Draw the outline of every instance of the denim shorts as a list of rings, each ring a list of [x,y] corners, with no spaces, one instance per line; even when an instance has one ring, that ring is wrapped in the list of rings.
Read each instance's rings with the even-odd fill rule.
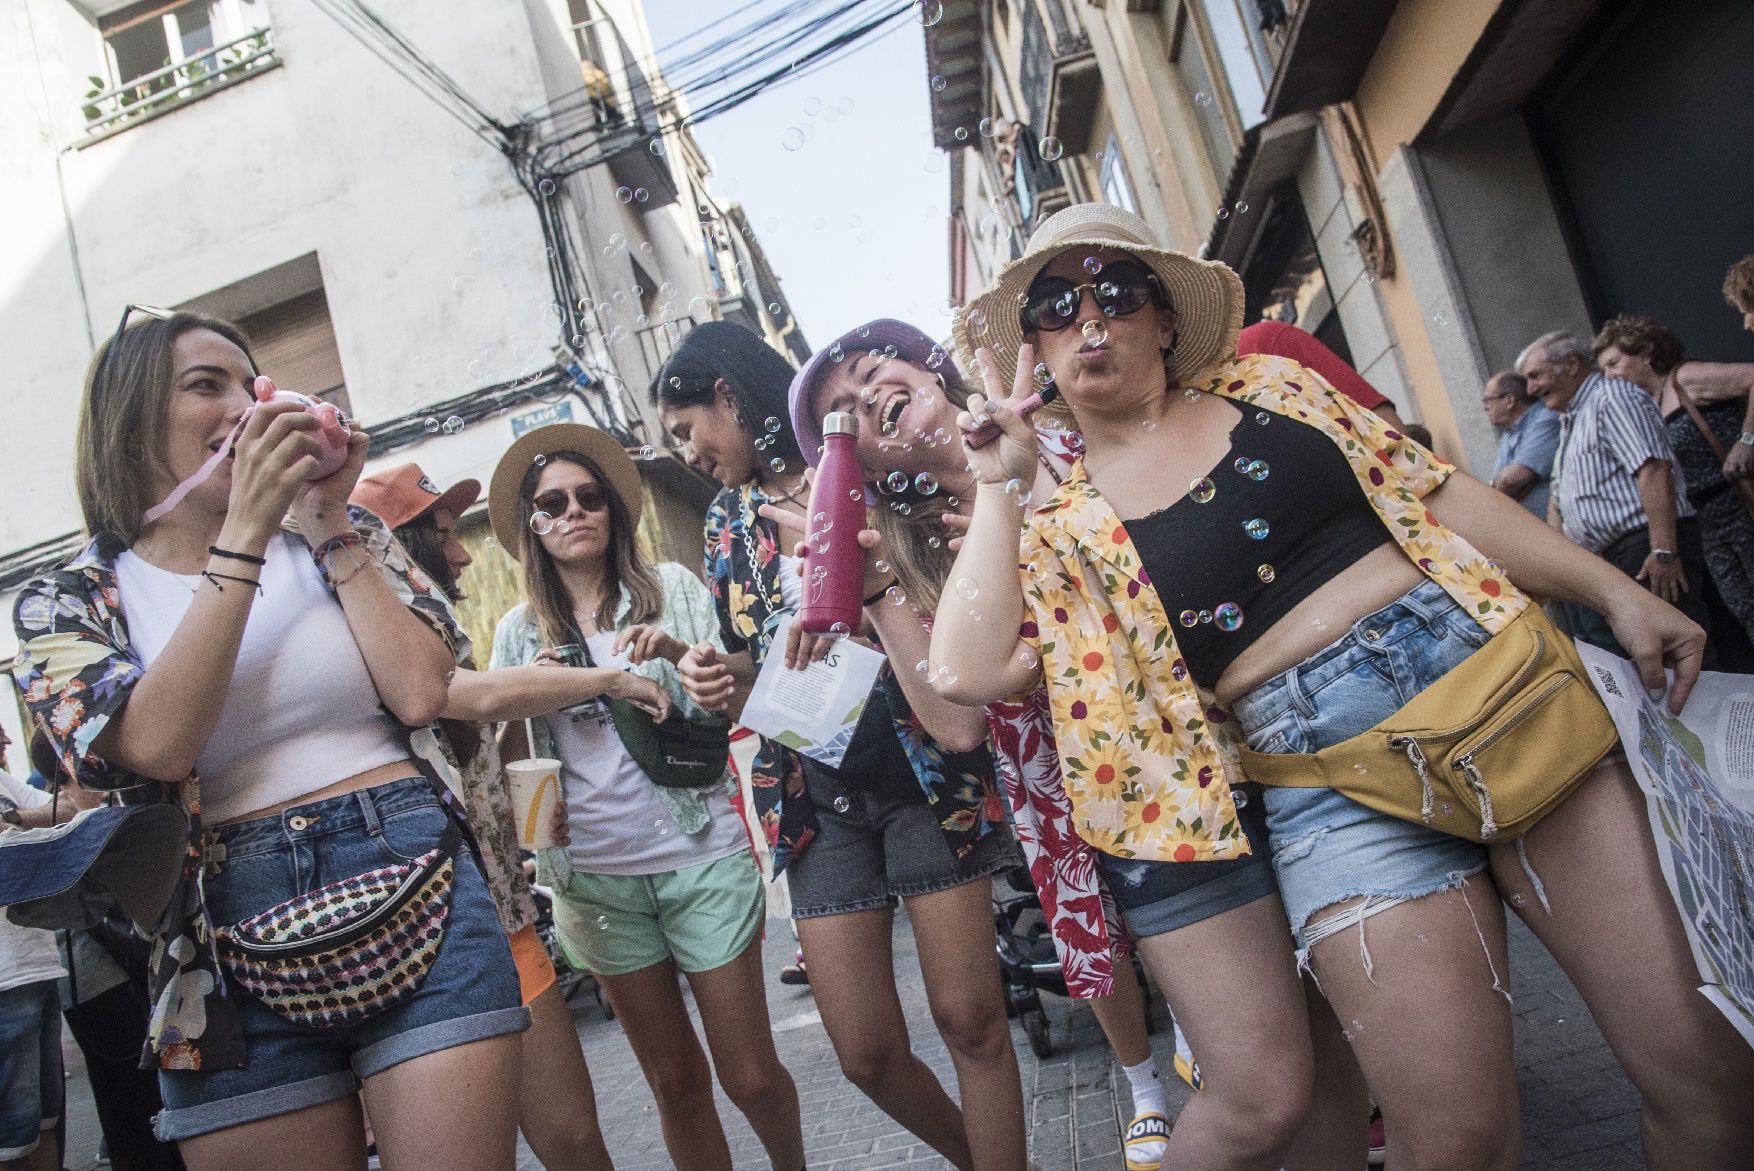
[[[1360,734],[1387,718],[1484,644],[1490,636],[1437,583],[1426,581],[1385,607],[1356,621],[1346,636],[1251,691],[1231,708],[1250,748],[1266,754],[1311,753]],[[1395,904],[1455,887],[1487,865],[1486,847],[1372,810],[1331,788],[1268,788],[1265,792],[1267,826],[1281,895],[1301,952],[1328,935],[1337,920],[1355,921]],[[1308,920],[1325,906],[1368,895],[1361,914],[1332,917],[1311,934]]]
[[[756,939],[765,921],[765,896],[760,871],[749,849],[741,849],[731,855],[673,871],[647,875],[603,875],[573,871],[554,892],[554,923],[569,964],[599,976],[621,976],[672,959],[684,973],[709,971],[735,960]]]
[[[42,1134],[53,1131],[61,1117],[64,1105],[61,1004],[58,979],[47,979],[0,990],[0,1161],[20,1160],[38,1146]]]
[[[241,1011],[247,1054],[245,1068],[210,1071],[160,1070],[159,1079],[165,1108],[156,1127],[160,1139],[174,1141],[323,1104],[355,1094],[362,1080],[417,1056],[525,1029],[528,1021],[506,935],[475,859],[463,848],[458,853],[444,939],[429,973],[411,998],[357,1025],[318,1029],[286,1020],[230,981],[229,992]],[[216,926],[230,925],[316,888],[380,867],[408,861],[437,846],[447,819],[427,780],[415,777],[290,808],[278,814],[217,827],[208,834],[210,852],[221,846],[225,852],[205,880],[206,903]]]
[[[849,787],[831,772],[805,762],[807,794],[815,809],[819,830],[807,848],[789,862],[786,869],[794,919],[853,913],[895,905],[897,899],[929,894],[981,879],[1022,864],[1022,857],[1007,827],[993,825],[963,857],[957,858],[923,794],[902,796]]]
[[[1102,874],[1132,934],[1141,938],[1162,934],[1192,925],[1275,893],[1275,882],[1270,862],[1261,785],[1241,784],[1233,789],[1239,819],[1251,845],[1251,854],[1239,858],[1200,862],[1171,862],[1125,859],[1095,852]]]

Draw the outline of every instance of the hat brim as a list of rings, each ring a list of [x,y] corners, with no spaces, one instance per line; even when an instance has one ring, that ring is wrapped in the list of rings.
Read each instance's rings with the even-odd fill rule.
[[[523,527],[519,495],[524,476],[536,458],[571,452],[585,457],[602,469],[611,488],[636,523],[644,505],[639,471],[620,443],[601,429],[578,423],[555,423],[524,434],[510,446],[497,463],[489,485],[489,518],[496,538],[511,558],[521,559],[521,538]]]
[[[442,509],[451,514],[453,518],[459,518],[480,498],[482,486],[479,481],[471,478],[460,481],[435,498],[424,512],[429,513]]]
[[[112,905],[119,905],[143,932],[152,932],[170,902],[183,868],[187,846],[188,824],[182,809],[165,801],[131,806],[107,806],[85,811],[68,822],[41,830],[9,831],[0,836],[0,897],[7,903],[6,916],[17,925],[46,929],[79,929],[101,920]]]
[[[1156,277],[1176,313],[1177,333],[1174,366],[1180,384],[1191,385],[1209,368],[1234,359],[1244,310],[1244,291],[1239,277],[1222,262],[1202,260],[1156,246],[1144,232],[1133,229],[1135,217],[1103,216],[1102,205],[1074,205],[1043,223],[1023,255],[1005,265],[991,285],[956,312],[952,331],[958,359],[966,369],[976,369],[975,354],[980,347],[991,348],[1003,374],[1014,369],[1025,337],[1020,317],[1021,299],[1043,268],[1068,250],[1105,248],[1127,251],[1145,265]],[[1062,232],[1053,232],[1056,219],[1095,208]]]

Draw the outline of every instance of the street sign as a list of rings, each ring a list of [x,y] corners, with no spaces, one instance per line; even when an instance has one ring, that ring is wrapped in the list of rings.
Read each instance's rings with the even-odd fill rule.
[[[514,439],[539,428],[553,424],[573,421],[573,410],[571,401],[563,400],[555,403],[546,404],[535,409],[511,416],[510,421]]]

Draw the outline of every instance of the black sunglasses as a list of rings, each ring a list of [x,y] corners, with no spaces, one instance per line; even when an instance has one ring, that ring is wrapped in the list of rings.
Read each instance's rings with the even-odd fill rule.
[[[108,345],[99,360],[98,368],[93,379],[94,385],[111,356],[120,344],[129,324],[131,317],[136,313],[159,320],[168,320],[174,315],[173,311],[146,305],[131,303],[125,306],[118,326]]]
[[[601,512],[609,508],[609,496],[601,484],[580,484],[571,489],[570,497],[584,512]],[[569,491],[561,489],[554,489],[539,494],[531,500],[535,510],[532,521],[539,515],[557,519],[567,511],[569,500]]]
[[[1089,291],[1099,309],[1107,316],[1127,316],[1152,303],[1163,304],[1162,293],[1156,276],[1137,264],[1120,260],[1103,268],[1101,278],[1093,282],[1078,284],[1059,276],[1041,276],[1018,298],[1021,324],[1026,332],[1057,332],[1070,326],[1076,319],[1084,292]]]

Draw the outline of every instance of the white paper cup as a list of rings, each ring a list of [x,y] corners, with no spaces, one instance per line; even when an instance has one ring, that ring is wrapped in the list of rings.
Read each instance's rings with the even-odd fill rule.
[[[529,849],[544,849],[555,845],[552,823],[555,806],[560,798],[560,761],[548,758],[532,758],[526,760],[507,762],[505,767],[520,846]]]

